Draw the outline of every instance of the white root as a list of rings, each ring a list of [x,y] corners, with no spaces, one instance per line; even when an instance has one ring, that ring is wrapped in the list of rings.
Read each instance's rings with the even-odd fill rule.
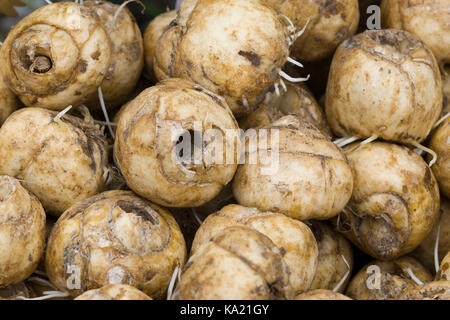
[[[337,217],[337,221],[336,223],[337,229],[340,233],[340,225],[341,213],[339,213]],[[345,209],[344,207],[343,211]]]
[[[101,87],[99,87],[98,90],[98,94],[100,105],[106,120],[107,126],[112,138],[114,139],[115,137],[114,133],[112,129],[111,123],[109,119],[109,117],[105,104]]]
[[[340,139],[339,139],[334,142],[338,147],[342,148],[347,145],[359,139],[358,137],[348,137]]]
[[[279,96],[280,96],[279,85],[277,81],[274,85],[276,95]]]
[[[422,286],[424,283],[419,279],[418,279],[412,271],[411,268],[408,268],[406,271],[411,278],[417,285]]]
[[[419,62],[424,63],[430,66],[432,66],[431,62],[429,60],[420,58],[415,58],[411,60],[414,62]]]
[[[251,110],[247,99],[245,95],[243,95],[242,98],[242,102],[245,108],[249,113],[250,111]]]
[[[338,144],[345,140],[346,139],[348,138],[346,137],[341,137],[343,138],[339,138],[333,141],[334,144]]]
[[[270,92],[266,93],[264,100],[264,104],[269,104],[272,96],[272,94],[273,93]]]
[[[146,8],[144,4],[139,0],[128,0],[121,4],[117,10],[116,11],[113,18],[110,29],[110,33],[114,30],[117,19],[122,9],[130,3],[135,2],[139,3],[141,5],[143,9],[142,13],[144,12]]]
[[[283,79],[280,79],[280,83],[284,91],[287,92],[287,88],[285,83],[284,83]]]
[[[360,146],[371,143],[372,142],[378,139],[378,136],[376,135],[372,135],[372,136],[364,140],[360,143]]]
[[[433,158],[432,159],[428,165],[430,168],[436,163],[437,159],[437,153],[432,150],[422,145],[415,141],[414,140],[411,144],[415,147],[421,150],[422,150],[427,153],[431,154]]]
[[[202,221],[199,217],[195,209],[193,208],[191,208],[191,212],[193,213],[194,217],[199,225],[202,225]]]
[[[374,135],[360,142],[356,147],[351,149],[352,150],[346,150],[345,153],[352,152],[357,150],[362,146],[366,144],[368,144],[378,139],[378,136]],[[345,141],[344,139],[343,141]]]
[[[436,240],[434,250],[434,260],[436,274],[439,271],[440,267],[438,250],[439,250],[440,227],[441,221],[439,220],[437,231]]]
[[[307,27],[310,21],[310,18],[308,18],[304,26],[300,31],[296,33],[294,41],[302,35],[303,35],[306,30]]]
[[[288,57],[287,61],[301,68],[303,68],[303,64],[302,64],[299,62],[289,57]]]
[[[215,97],[216,97],[221,100],[221,101],[226,103],[226,99],[219,95],[218,95],[211,91],[207,89],[200,85],[196,84],[194,84],[194,87],[195,89],[203,92],[210,96]]]
[[[437,127],[443,122],[450,116],[450,112],[446,114],[438,120],[435,124],[433,128],[436,128]]]
[[[423,150],[416,148],[412,150],[420,156],[423,156],[425,153]]]
[[[43,0],[48,4],[53,4],[53,2],[49,0]]]
[[[169,284],[167,296],[167,300],[171,300],[172,298],[173,290],[175,286],[177,280],[177,278],[179,283],[180,279],[180,274],[181,270],[179,266],[180,265],[177,265],[173,273]]]
[[[61,111],[54,117],[54,121],[58,122],[72,107],[72,105],[71,105],[67,107]]]
[[[296,27],[295,26],[290,18],[283,14],[281,14],[279,15],[283,18],[288,22],[289,26],[286,28],[292,33],[294,33],[296,31]]]
[[[304,26],[301,30],[297,32],[297,29],[290,19],[286,16],[285,15],[281,15],[289,24],[289,25],[287,28],[290,33],[291,33],[288,38],[288,42],[289,46],[292,46],[295,41],[302,35],[303,35],[310,21],[310,18],[308,18],[308,19]]]
[[[342,258],[348,269],[347,271],[339,282],[333,289],[332,291],[334,292],[338,292],[338,291],[347,279],[349,277],[350,273],[350,269],[351,269],[349,264],[343,255],[341,255]]]
[[[61,298],[68,297],[69,295],[68,293],[59,291],[45,291],[43,292],[44,296],[33,298],[27,298],[22,296],[18,296],[15,298],[22,300],[45,300],[53,298]]]
[[[294,83],[303,82],[309,80],[310,76],[309,74],[306,78],[296,78],[292,77],[287,74],[282,70],[280,70],[279,73],[280,76],[286,80]]]

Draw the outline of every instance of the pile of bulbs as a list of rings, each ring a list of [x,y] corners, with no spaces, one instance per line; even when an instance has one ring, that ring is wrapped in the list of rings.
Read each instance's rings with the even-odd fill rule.
[[[327,300],[370,299],[450,299],[450,51],[450,0],[433,0],[414,3],[404,0],[383,0],[381,6],[382,30],[357,30],[367,6],[381,1],[245,0],[184,0],[179,8],[156,17],[142,34],[125,1],[121,6],[105,1],[60,2],[46,5],[26,16],[11,29],[0,50],[0,299],[106,299],[111,300],[190,299],[266,299]]]

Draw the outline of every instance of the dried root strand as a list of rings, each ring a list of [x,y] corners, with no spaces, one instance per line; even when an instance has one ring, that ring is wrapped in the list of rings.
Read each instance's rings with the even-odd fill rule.
[[[295,34],[295,38],[294,41],[298,38],[303,35],[306,30],[307,27],[310,21],[310,18],[308,18],[304,26],[300,31]]]
[[[334,141],[333,141],[335,145],[341,148],[342,148],[347,145],[359,139],[359,138],[354,136],[352,137],[346,137],[338,139]]]
[[[44,296],[42,296],[34,298],[27,298],[22,296],[18,296],[15,298],[22,300],[46,300],[54,298],[62,298],[67,297],[70,295],[68,293],[60,291],[45,291],[43,292]]]
[[[349,277],[350,273],[350,266],[348,262],[342,254],[341,256],[348,269],[347,271],[339,282],[333,289],[332,291],[334,292],[338,292],[338,291],[347,279]]]
[[[72,105],[71,105],[67,107],[61,111],[55,116],[53,120],[56,122],[59,122],[62,117],[72,108]]]
[[[352,152],[357,150],[362,146],[370,143],[378,139],[378,136],[376,135],[372,135],[372,136],[360,142],[356,147],[349,149],[345,150],[345,154],[346,153]]]
[[[406,271],[411,278],[417,285],[422,286],[424,284],[421,280],[417,278],[411,269],[412,268],[407,268],[407,270]]]
[[[283,79],[280,79],[280,83],[284,91],[287,92],[287,88],[285,83],[284,83]]]
[[[378,136],[376,135],[372,135],[372,136],[364,140],[360,143],[360,146],[371,143],[372,142],[378,139]]]
[[[290,33],[290,35],[288,37],[288,42],[289,46],[292,46],[295,41],[301,36],[303,35],[310,21],[310,18],[308,18],[304,26],[301,30],[297,31],[297,29],[293,23],[290,18],[284,15],[281,15],[281,17],[285,19],[288,23],[288,24],[287,28]]]
[[[433,129],[437,127],[443,122],[450,116],[450,112],[449,112],[446,114],[437,121],[433,127]]]
[[[191,212],[193,213],[194,217],[199,225],[202,225],[203,222],[199,217],[195,209],[193,208],[191,208]]]
[[[177,281],[177,279],[179,283],[180,279],[181,269],[179,265],[177,265],[173,272],[169,285],[168,289],[167,300],[171,300],[172,298],[174,288]]]
[[[135,2],[141,5],[143,9],[141,12],[143,14],[146,8],[144,4],[139,0],[130,0],[123,2],[116,11],[113,18],[110,29],[110,33],[114,30],[117,19],[120,13],[123,9],[126,6],[130,3]]]
[[[427,64],[428,66],[432,66],[431,62],[429,60],[421,58],[415,58],[411,60],[414,62],[418,62]]]
[[[305,67],[302,65],[304,64],[302,64],[299,62],[290,57],[289,58],[288,56],[287,61],[301,68]]]
[[[279,84],[277,81],[274,85],[275,90],[275,94],[278,96],[280,96]]]
[[[286,80],[293,83],[296,83],[308,81],[310,77],[309,73],[306,78],[301,78],[303,77],[297,78],[292,77],[287,74],[282,70],[280,70],[279,73],[280,76]]]
[[[412,150],[420,156],[423,156],[425,153],[423,150],[416,148]]]
[[[357,216],[353,211],[351,208],[347,207],[342,210],[342,211],[337,217],[336,227],[338,232],[343,233],[347,233],[352,231],[353,230],[353,226],[350,218],[350,222],[344,221],[345,225],[349,227],[349,229],[348,230],[341,228],[341,214],[343,213],[348,216],[353,215]],[[347,210],[347,209],[351,211],[349,213]]]
[[[287,16],[283,14],[280,14],[280,16],[288,22],[288,26],[287,28],[291,33],[295,33],[296,32],[296,28],[291,19]]]
[[[249,105],[248,100],[244,94],[242,97],[242,101],[244,108],[248,111],[246,112],[250,112],[251,110],[250,106]]]
[[[442,220],[439,220],[437,230],[435,245],[434,250],[434,261],[436,274],[439,271],[440,267],[438,250],[439,250],[440,231],[441,221]]]
[[[418,149],[422,150],[423,151],[432,155],[432,159],[428,165],[430,168],[436,163],[437,159],[437,153],[432,150],[422,145],[415,141],[411,142],[411,144]]]
[[[114,133],[112,129],[111,123],[109,119],[109,117],[105,104],[101,87],[99,87],[98,90],[98,94],[99,100],[101,107],[102,111],[104,115],[109,132],[110,133],[112,138],[114,139],[115,137]]]
[[[213,97],[217,97],[219,99],[223,102],[226,103],[226,99],[219,95],[218,95],[211,91],[198,84],[194,84],[194,88],[197,90],[201,91],[208,95]]]

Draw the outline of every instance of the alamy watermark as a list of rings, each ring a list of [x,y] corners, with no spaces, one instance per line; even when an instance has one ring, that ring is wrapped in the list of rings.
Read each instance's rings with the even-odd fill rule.
[[[279,167],[279,148],[280,134],[279,129],[275,128],[249,129],[245,131],[241,129],[220,129],[216,127],[204,128],[202,122],[189,120],[183,121],[161,120],[157,120],[156,133],[156,137],[164,137],[164,141],[170,140],[167,142],[173,146],[171,153],[171,160],[178,165],[183,167],[183,171],[186,175],[195,174],[195,171],[191,170],[197,166],[203,166],[208,167],[218,165],[247,164],[259,166],[261,175],[273,175],[277,174]]]
[[[381,8],[377,5],[371,5],[367,8],[366,12],[369,16],[367,19],[366,23],[367,29],[372,30],[380,30],[381,28]]]

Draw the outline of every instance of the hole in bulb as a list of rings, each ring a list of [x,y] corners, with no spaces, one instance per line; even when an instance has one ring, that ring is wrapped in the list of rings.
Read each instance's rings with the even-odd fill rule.
[[[42,74],[46,73],[52,69],[53,65],[52,61],[49,57],[45,56],[37,56],[31,64],[29,68],[30,71],[34,73]]]

